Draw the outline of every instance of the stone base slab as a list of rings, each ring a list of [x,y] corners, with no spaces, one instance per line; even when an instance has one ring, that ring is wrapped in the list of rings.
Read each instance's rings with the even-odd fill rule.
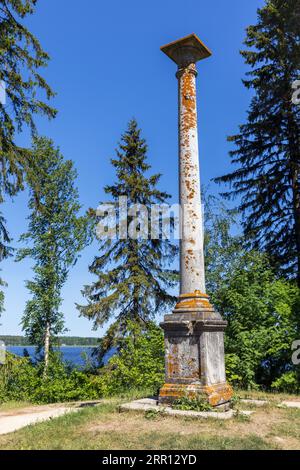
[[[176,400],[183,397],[187,397],[192,399],[199,398],[197,397],[206,399],[211,406],[216,407],[223,406],[229,404],[233,394],[233,389],[228,383],[224,383],[212,385],[208,385],[204,386],[200,384],[173,384],[167,383],[160,389],[159,396],[159,403],[162,404],[171,403]]]
[[[158,399],[150,398],[132,401],[119,406],[119,412],[130,411],[142,412],[151,411],[155,411],[164,415],[180,417],[188,417],[197,419],[202,418],[206,419],[210,418],[213,419],[224,420],[233,418],[235,414],[235,410],[221,411],[215,411],[201,412],[186,410],[178,410],[174,409],[169,406],[164,406],[158,403]]]
[[[284,401],[279,405],[277,406],[281,406],[289,408],[296,408],[300,409],[300,401]]]

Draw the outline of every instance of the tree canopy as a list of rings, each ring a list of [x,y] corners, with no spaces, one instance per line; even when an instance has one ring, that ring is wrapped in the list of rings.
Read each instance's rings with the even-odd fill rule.
[[[76,262],[79,253],[87,243],[88,237],[88,221],[87,216],[79,216],[81,207],[78,192],[75,186],[76,171],[71,160],[65,160],[51,140],[46,138],[35,138],[32,151],[35,161],[39,168],[37,173],[33,169],[28,173],[27,178],[30,189],[29,210],[30,208],[28,231],[21,236],[21,241],[30,245],[18,251],[18,260],[28,257],[34,260],[34,279],[27,282],[27,287],[32,294],[32,298],[27,302],[22,324],[26,335],[32,344],[37,345],[38,349],[44,348],[45,355],[49,354],[50,340],[64,330],[63,314],[59,311],[62,300],[61,290],[67,278],[69,270]]]
[[[83,294],[88,299],[88,304],[84,306],[78,306],[80,313],[94,321],[95,328],[112,322],[102,343],[103,353],[112,346],[116,344],[117,338],[126,334],[128,321],[132,321],[142,325],[146,322],[154,318],[155,314],[173,305],[175,299],[169,292],[170,288],[177,283],[177,271],[169,268],[177,252],[177,246],[166,239],[159,238],[152,239],[150,230],[144,239],[142,235],[144,227],[139,227],[137,238],[131,236],[125,237],[105,238],[100,241],[99,253],[88,269],[98,279],[92,284],[84,287]],[[158,189],[157,184],[160,178],[160,174],[146,175],[151,166],[146,162],[147,147],[146,142],[142,137],[136,121],[132,120],[122,138],[115,156],[111,161],[116,171],[117,181],[112,185],[104,187],[106,194],[110,195],[115,205],[117,216],[116,220],[118,228],[123,222],[118,207],[120,197],[126,197],[126,210],[129,210],[125,228],[130,232],[130,225],[135,223],[135,217],[130,214],[130,208],[134,208],[138,204],[142,204],[147,210],[146,223],[150,222],[150,208],[152,204],[163,203],[170,197],[167,193]]]
[[[293,82],[299,78],[300,56],[300,0],[268,0],[265,6],[258,10],[258,24],[247,27],[246,48],[241,53],[246,63],[251,69],[247,74],[248,78],[244,82],[245,86],[254,92],[246,123],[240,126],[240,132],[228,139],[235,144],[235,149],[231,151],[232,162],[235,168],[232,172],[216,179],[220,183],[227,183],[231,188],[223,195],[228,198],[235,198],[239,201],[238,208],[244,215],[243,226],[251,248],[266,251],[278,272],[297,277],[300,287],[300,118],[300,106],[292,102]]]

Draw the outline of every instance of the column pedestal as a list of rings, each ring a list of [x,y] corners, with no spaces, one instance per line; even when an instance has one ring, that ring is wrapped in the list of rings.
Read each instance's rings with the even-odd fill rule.
[[[205,291],[205,277],[200,182],[198,144],[196,86],[196,62],[207,58],[211,55],[210,51],[194,33],[166,45],[160,49],[177,64],[179,119],[178,123],[179,143],[179,193],[182,216],[180,220],[181,231],[180,252],[180,297],[173,313],[165,316],[164,321],[161,325],[165,333],[166,359],[166,382],[160,391],[159,398],[160,403],[168,403],[185,396],[190,398],[203,397],[213,406],[226,406],[232,395],[232,388],[226,383],[224,355],[224,331],[227,324],[213,308]]]
[[[159,394],[159,400],[160,404],[169,403],[183,397],[194,398],[204,398],[211,406],[215,407],[227,404],[232,396],[232,387],[226,383],[224,360],[224,331],[228,322],[223,321],[219,313],[214,310],[207,295],[196,291],[194,294],[187,294],[181,295],[174,311],[164,317],[164,321],[161,325],[165,334],[165,359],[166,381]]]

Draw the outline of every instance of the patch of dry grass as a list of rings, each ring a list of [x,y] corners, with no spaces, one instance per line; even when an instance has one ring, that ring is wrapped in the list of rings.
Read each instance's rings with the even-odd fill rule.
[[[31,405],[29,402],[21,402],[23,401],[18,402],[14,401],[9,401],[11,402],[1,403],[0,404],[0,412],[3,411],[18,410],[16,409],[24,408]]]
[[[210,419],[192,419],[157,415],[159,416],[149,419],[142,413],[133,412],[127,413],[118,413],[118,400],[107,401],[93,408],[84,408],[79,412],[71,414],[42,423],[22,429],[12,434],[0,436],[0,449],[7,449],[150,449],[201,449],[300,449],[300,411],[295,409],[281,409],[276,407],[278,394],[275,401],[273,396],[263,394],[264,398],[272,401],[271,405],[255,408],[255,412],[248,420],[237,418],[226,421],[221,421]],[[254,393],[246,398],[263,398],[260,394]],[[296,397],[283,395],[280,399],[287,399],[291,400]]]
[[[275,403],[279,403],[282,401],[300,401],[300,395],[293,395],[285,393],[280,393],[274,392],[274,393],[259,391],[255,391],[237,390],[237,395],[244,399],[267,400]]]

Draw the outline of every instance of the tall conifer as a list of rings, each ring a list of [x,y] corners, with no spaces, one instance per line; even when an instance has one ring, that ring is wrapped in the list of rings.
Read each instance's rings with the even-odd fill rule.
[[[229,138],[235,145],[235,149],[231,152],[232,162],[236,168],[230,173],[215,180],[230,184],[230,190],[224,195],[229,198],[240,198],[239,208],[244,216],[244,229],[252,247],[267,251],[277,268],[288,275],[297,277],[300,287],[300,107],[296,100],[293,85],[299,77],[300,65],[300,0],[267,0],[265,6],[258,10],[258,23],[248,28],[245,43],[247,49],[240,52],[251,69],[248,73],[248,79],[244,81],[245,86],[254,92],[246,123],[240,126],[240,133]]]
[[[167,239],[151,239],[151,229],[146,238],[136,237],[107,239],[100,241],[99,253],[90,266],[89,271],[97,277],[94,283],[84,287],[83,294],[88,301],[87,305],[78,307],[82,315],[94,321],[95,328],[110,323],[107,334],[102,342],[102,355],[112,346],[118,344],[118,338],[128,332],[128,321],[135,322],[143,326],[158,313],[174,305],[174,297],[169,293],[169,289],[177,283],[177,271],[169,268],[177,252],[177,247]],[[116,152],[116,157],[111,160],[112,164],[116,171],[117,181],[112,185],[106,186],[105,191],[111,198],[117,209],[119,197],[127,197],[127,207],[129,211],[136,204],[143,204],[147,209],[150,218],[150,205],[155,204],[165,204],[170,196],[156,187],[161,174],[148,175],[151,166],[146,161],[147,147],[135,120],[131,120]],[[130,226],[134,221],[134,217],[129,215],[127,219],[127,228],[130,233]]]

